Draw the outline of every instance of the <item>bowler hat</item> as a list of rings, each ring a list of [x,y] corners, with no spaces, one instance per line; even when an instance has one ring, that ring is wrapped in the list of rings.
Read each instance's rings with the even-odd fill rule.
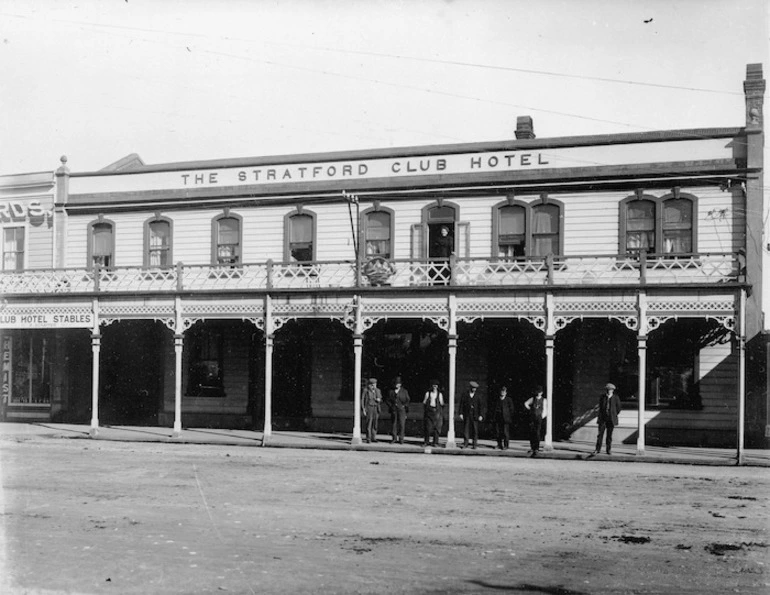
[[[616,389],[616,387],[615,385],[611,383],[607,383],[605,386],[605,389],[609,390],[610,389]]]
[[[431,381],[431,385],[439,386],[439,381],[436,379],[432,379]]]
[[[402,382],[402,380],[400,376],[396,376],[393,381],[394,384],[401,384]]]
[[[377,383],[377,379],[373,377],[371,378],[369,378],[369,384],[375,384]]]

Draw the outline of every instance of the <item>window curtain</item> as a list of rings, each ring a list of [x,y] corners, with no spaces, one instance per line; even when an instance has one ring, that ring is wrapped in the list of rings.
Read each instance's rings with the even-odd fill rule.
[[[380,256],[386,258],[391,258],[390,225],[390,214],[383,212],[375,212],[367,215],[365,235],[366,239],[366,256]]]
[[[232,264],[238,262],[238,248],[240,237],[239,221],[234,218],[223,218],[218,221],[218,231],[217,254],[219,262],[223,264]]]
[[[150,223],[149,252],[149,264],[152,266],[168,266],[168,252],[170,244],[170,228],[168,223],[164,221]]]
[[[301,262],[311,261],[313,258],[313,220],[311,216],[307,215],[293,215],[290,220],[290,253],[293,260]]]
[[[525,256],[526,219],[524,207],[518,206],[506,206],[499,209],[498,214],[498,257],[505,259],[513,259]]]
[[[626,248],[630,251],[637,251],[643,249],[650,252],[655,252],[655,205],[650,201],[635,201],[627,205],[626,232]]]
[[[93,226],[92,258],[94,263],[99,265],[108,267],[112,265],[113,237],[113,229],[111,225],[107,224],[97,224]]]
[[[692,253],[693,249],[692,232],[693,205],[690,200],[682,199],[671,199],[664,202],[664,222],[663,227],[664,251],[667,253]]]
[[[18,271],[23,269],[24,232],[24,228],[4,228],[3,247],[3,270],[11,270]]]
[[[542,257],[551,254],[558,254],[560,249],[559,242],[559,207],[554,205],[541,205],[533,208],[533,255]]]
[[[95,225],[93,229],[93,256],[107,256],[111,254],[112,250],[112,228],[108,225]]]

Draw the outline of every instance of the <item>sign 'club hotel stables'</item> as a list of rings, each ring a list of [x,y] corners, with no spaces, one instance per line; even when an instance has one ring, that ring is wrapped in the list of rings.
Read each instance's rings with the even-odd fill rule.
[[[259,429],[269,442],[274,429],[351,432],[353,444],[361,443],[361,388],[370,376],[386,389],[397,375],[419,400],[436,377],[447,400],[445,431],[448,447],[454,447],[457,393],[474,379],[489,400],[505,385],[522,420],[523,402],[542,384],[548,401],[545,448],[562,439],[594,439],[598,396],[606,382],[615,384],[623,404],[617,435],[643,452],[647,443],[728,446],[768,446],[767,343],[762,324],[763,100],[765,85],[761,64],[751,64],[745,80],[745,122],[735,127],[537,139],[530,117],[518,117],[515,140],[379,150],[148,165],[133,154],[97,172],[71,172],[64,157],[57,171],[0,176],[0,222],[3,248],[0,313],[3,419],[88,423],[96,434],[101,424],[161,425]],[[412,407],[407,433],[420,436],[421,407]],[[448,230],[449,244],[436,241]],[[523,438],[524,423],[514,429]]]

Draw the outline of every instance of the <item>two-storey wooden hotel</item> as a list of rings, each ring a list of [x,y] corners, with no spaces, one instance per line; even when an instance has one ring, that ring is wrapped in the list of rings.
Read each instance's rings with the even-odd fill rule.
[[[417,401],[436,377],[448,399],[448,445],[453,446],[456,396],[473,379],[491,399],[504,384],[519,407],[539,384],[550,398],[546,440],[595,437],[595,405],[606,382],[614,382],[623,402],[619,436],[644,451],[645,444],[766,445],[768,421],[765,336],[762,330],[763,186],[763,78],[761,65],[749,65],[745,85],[745,125],[738,127],[538,139],[529,117],[518,118],[515,139],[496,142],[148,165],[135,154],[97,172],[71,172],[65,157],[57,171],[0,177],[0,223],[3,233],[0,318],[3,412],[5,420],[44,420],[92,424],[140,424],[261,429],[267,438],[278,428],[352,432],[352,443],[361,442],[361,383],[373,375],[386,388],[397,374]],[[422,407],[411,407],[411,432],[416,433]],[[437,240],[448,229],[450,257]]]

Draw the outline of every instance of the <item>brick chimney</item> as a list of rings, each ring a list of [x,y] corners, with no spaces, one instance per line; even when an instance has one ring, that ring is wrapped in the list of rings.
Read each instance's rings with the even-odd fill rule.
[[[756,64],[748,64],[746,70],[746,79],[744,82],[744,88],[746,103],[746,127],[749,129],[762,129],[763,125],[763,99],[766,83],[763,77],[762,63]]]
[[[521,116],[517,118],[517,124],[515,132],[516,139],[520,140],[523,139],[534,139],[535,137],[532,118],[529,116]]]

